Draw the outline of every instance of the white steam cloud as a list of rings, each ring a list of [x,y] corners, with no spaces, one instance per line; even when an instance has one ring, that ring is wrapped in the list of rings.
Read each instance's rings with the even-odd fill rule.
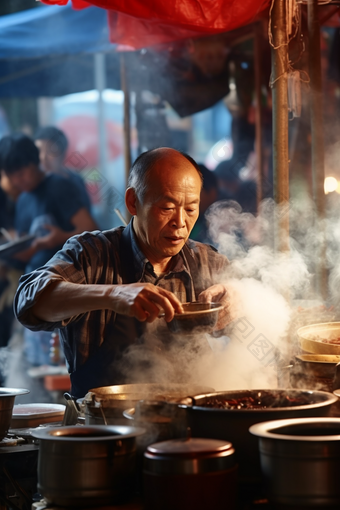
[[[223,282],[229,289],[232,321],[221,337],[216,337],[201,333],[173,338],[165,348],[157,339],[157,334],[145,339],[145,344],[132,347],[124,359],[125,370],[133,371],[135,381],[167,383],[188,383],[213,388],[217,391],[236,389],[272,388],[285,385],[289,381],[278,381],[278,365],[285,366],[298,351],[298,346],[294,335],[296,328],[308,323],[324,321],[323,314],[328,313],[326,321],[330,319],[330,311],[317,305],[321,301],[315,290],[314,272],[320,253],[320,244],[324,235],[327,243],[327,265],[330,277],[330,296],[328,305],[340,306],[340,263],[339,259],[340,237],[340,221],[332,208],[323,224],[321,233],[311,201],[306,200],[293,203],[284,210],[277,208],[272,200],[267,200],[262,203],[257,217],[243,212],[237,203],[229,201],[218,202],[209,209],[207,217],[211,239],[221,252],[229,258],[230,264],[223,277],[219,276],[219,283]],[[279,214],[289,214],[290,226],[290,252],[281,254],[275,250],[274,226]],[[331,312],[333,321],[335,312]]]

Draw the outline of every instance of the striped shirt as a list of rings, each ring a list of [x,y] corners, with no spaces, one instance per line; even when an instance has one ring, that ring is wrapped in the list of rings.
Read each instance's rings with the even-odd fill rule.
[[[70,238],[59,252],[44,266],[21,277],[14,304],[18,320],[26,327],[34,331],[60,329],[60,335],[68,368],[71,373],[86,362],[89,357],[98,351],[99,347],[106,341],[115,342],[117,352],[121,352],[137,340],[130,332],[132,318],[118,314],[111,310],[101,310],[86,312],[59,322],[46,322],[38,321],[31,312],[31,308],[36,302],[41,292],[53,281],[58,280],[71,282],[77,284],[123,284],[135,282],[148,282],[173,292],[181,302],[195,301],[200,292],[218,281],[219,276],[228,264],[227,258],[208,245],[188,240],[185,246],[172,260],[171,269],[166,274],[156,275],[151,264],[139,248],[131,221],[126,228],[121,227],[106,231],[87,232]],[[159,334],[162,328],[168,333],[164,319],[159,319],[150,324],[139,323],[152,334]],[[129,275],[125,275],[124,266],[129,264],[125,259],[129,250],[132,256],[128,268]]]

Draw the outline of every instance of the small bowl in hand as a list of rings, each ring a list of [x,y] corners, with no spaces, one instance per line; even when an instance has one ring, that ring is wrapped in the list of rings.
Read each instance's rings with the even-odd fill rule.
[[[167,323],[169,330],[175,333],[190,333],[196,330],[200,332],[205,332],[207,333],[212,332],[217,323],[218,315],[223,308],[220,303],[211,303],[193,302],[182,304],[185,313],[175,313],[173,320]]]

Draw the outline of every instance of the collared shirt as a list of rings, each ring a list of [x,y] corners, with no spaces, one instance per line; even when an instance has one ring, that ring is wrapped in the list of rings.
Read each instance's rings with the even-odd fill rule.
[[[121,227],[103,232],[87,232],[69,239],[61,250],[43,267],[21,277],[14,303],[15,310],[18,320],[25,326],[34,331],[41,330],[51,331],[59,327],[65,356],[71,374],[79,368],[95,353],[106,340],[116,345],[117,352],[121,352],[137,340],[129,334],[132,318],[118,314],[111,310],[99,310],[83,313],[59,322],[41,322],[31,313],[31,309],[44,289],[53,281],[58,280],[71,282],[77,284],[123,284],[135,282],[149,282],[171,291],[183,302],[195,300],[200,292],[211,285],[218,282],[219,276],[228,264],[227,258],[215,251],[212,247],[189,240],[179,254],[173,257],[171,268],[166,274],[157,277],[152,265],[140,250],[131,222],[126,228]],[[157,325],[153,324],[138,323],[154,332]],[[154,323],[162,323],[166,327],[164,319],[159,319]],[[131,261],[128,257],[131,250]],[[144,329],[140,334],[146,334]]]

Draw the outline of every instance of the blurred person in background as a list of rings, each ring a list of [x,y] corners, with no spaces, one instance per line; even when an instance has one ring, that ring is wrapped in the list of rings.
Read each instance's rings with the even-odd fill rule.
[[[13,305],[13,301],[19,278],[23,272],[22,262],[16,261],[12,261],[4,258],[0,260],[0,348],[8,347],[7,346],[12,334],[14,320]],[[15,203],[18,193],[11,186],[4,172],[0,172],[0,243],[5,245],[15,234],[14,230],[15,214]],[[4,365],[6,361],[6,356],[4,351],[0,349],[0,386],[3,386],[5,381],[4,370]]]
[[[95,230],[97,227],[88,210],[82,195],[75,184],[69,179],[53,173],[46,174],[40,166],[39,151],[33,141],[27,136],[20,133],[3,137],[0,141],[0,167],[5,174],[12,188],[19,193],[15,209],[15,229],[19,236],[32,233],[37,236],[29,248],[15,255],[16,259],[24,263],[24,272],[28,272],[42,266],[59,250],[69,237],[82,232]],[[34,333],[25,329],[24,349],[27,360],[21,357],[22,366],[18,369],[22,372],[27,372],[28,368],[49,363],[49,345],[51,334],[44,332]],[[31,380],[31,401],[49,401],[50,397],[43,389],[41,384],[35,386]]]
[[[215,202],[221,198],[218,187],[218,181],[214,172],[210,170],[203,164],[197,164],[202,174],[203,184],[200,195],[199,216],[197,221],[194,226],[190,236],[193,240],[211,244],[212,242],[209,236],[208,230],[208,226],[206,221],[205,214],[209,207]]]
[[[89,195],[87,191],[85,183],[82,177],[76,172],[65,167],[64,163],[68,146],[68,141],[66,136],[63,131],[53,126],[48,126],[39,128],[35,135],[35,145],[39,148],[39,153],[41,169],[47,173],[52,173],[60,175],[70,180],[75,184],[82,199],[88,211],[91,212],[91,203]]]
[[[218,180],[218,184],[220,191],[224,194],[224,198],[228,199],[237,200],[236,195],[242,182],[240,176],[240,172],[246,165],[249,156],[254,149],[255,135],[255,128],[253,124],[249,123],[245,117],[234,117],[232,123],[232,129],[231,134],[233,145],[233,155],[229,160],[225,160],[219,163],[215,169],[215,173]]]

